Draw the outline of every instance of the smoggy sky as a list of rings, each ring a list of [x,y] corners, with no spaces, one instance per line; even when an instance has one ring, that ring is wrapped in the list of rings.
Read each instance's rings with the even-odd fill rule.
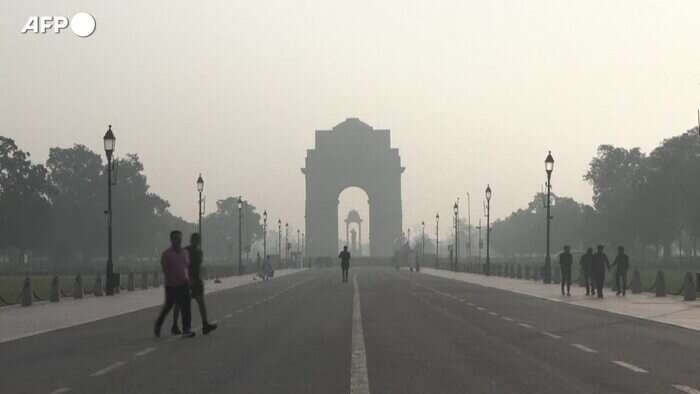
[[[82,143],[99,152],[107,125],[111,123],[117,137],[117,153],[138,152],[153,190],[171,202],[174,213],[192,220],[196,214],[194,181],[202,171],[211,212],[217,199],[239,193],[261,208],[267,208],[274,223],[280,215],[294,228],[304,225],[304,179],[301,171],[307,149],[313,147],[315,129],[328,129],[349,117],[357,117],[376,128],[392,129],[392,145],[399,149],[405,170],[403,177],[404,227],[432,221],[438,209],[446,219],[456,198],[472,194],[472,222],[481,212],[480,203],[486,183],[493,185],[493,215],[500,218],[528,202],[545,180],[543,161],[549,148],[557,161],[553,180],[554,192],[590,203],[592,189],[581,179],[598,145],[607,143],[650,150],[663,139],[695,126],[700,96],[699,1],[410,1],[406,0],[302,1],[1,1],[0,5],[0,134],[12,137],[38,161],[45,161],[50,147]],[[69,31],[56,34],[19,34],[29,15],[72,15],[80,11],[90,12],[97,20],[97,30],[90,38],[79,38]],[[341,207],[357,206],[366,213],[366,196],[350,192]]]

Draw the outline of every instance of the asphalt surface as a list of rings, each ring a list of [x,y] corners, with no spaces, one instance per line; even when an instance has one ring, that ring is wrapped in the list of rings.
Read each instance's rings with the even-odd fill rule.
[[[350,269],[357,282],[340,283],[340,270],[313,270],[208,295],[209,316],[219,321],[219,329],[207,336],[185,339],[169,336],[166,322],[161,339],[152,338],[152,325],[158,308],[152,308],[100,321],[0,344],[0,393],[349,393],[353,382],[369,381],[369,387],[355,384],[355,392],[402,393],[700,393],[700,359],[700,333],[689,330],[426,275],[380,268]],[[358,293],[361,320],[353,322],[353,307]],[[200,326],[197,307],[193,304],[194,326]]]

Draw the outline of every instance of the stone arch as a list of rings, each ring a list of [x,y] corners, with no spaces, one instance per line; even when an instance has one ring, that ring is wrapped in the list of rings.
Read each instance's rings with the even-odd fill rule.
[[[312,257],[337,256],[338,224],[338,199],[341,192],[348,187],[357,187],[364,190],[369,197],[369,218],[372,228],[370,235],[370,255],[376,257],[390,257],[393,253],[392,243],[401,236],[402,222],[401,176],[405,168],[401,166],[398,150],[390,147],[390,130],[377,130],[356,118],[350,118],[336,126],[331,130],[317,130],[315,136],[315,148],[307,150],[305,166],[301,172],[305,174],[306,188],[306,197],[305,214],[308,255]]]

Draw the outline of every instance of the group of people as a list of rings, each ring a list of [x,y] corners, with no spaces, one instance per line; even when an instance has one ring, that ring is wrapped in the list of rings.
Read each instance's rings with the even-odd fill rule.
[[[154,325],[154,336],[160,337],[162,326],[171,309],[175,308],[171,330],[172,335],[181,335],[186,338],[193,338],[195,334],[191,328],[191,299],[194,298],[198,305],[202,322],[202,331],[205,335],[216,329],[217,325],[209,322],[204,299],[204,284],[200,275],[203,261],[203,253],[201,249],[201,236],[197,233],[193,233],[190,238],[190,245],[184,248],[182,246],[182,232],[175,230],[170,233],[170,247],[163,252],[161,258],[161,265],[165,280],[165,301]],[[177,326],[180,315],[182,319],[182,330]]]
[[[618,295],[626,296],[627,278],[627,274],[629,267],[629,258],[622,246],[618,246],[618,253],[611,265],[602,245],[598,245],[596,253],[594,253],[592,248],[588,248],[585,254],[582,255],[579,262],[586,290],[586,295],[596,296],[603,299],[603,289],[605,282],[605,275],[606,271],[614,267],[615,281]],[[559,261],[562,276],[561,287],[562,295],[570,296],[570,291],[572,274],[573,256],[572,257],[570,246],[566,245],[563,252],[559,256]]]

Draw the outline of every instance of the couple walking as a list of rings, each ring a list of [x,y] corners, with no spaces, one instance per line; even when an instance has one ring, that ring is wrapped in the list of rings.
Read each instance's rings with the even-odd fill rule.
[[[154,336],[160,337],[161,328],[168,313],[175,307],[173,323],[171,333],[175,335],[181,335],[186,338],[194,337],[195,333],[191,329],[191,298],[194,298],[198,305],[203,325],[202,331],[205,335],[217,328],[216,324],[209,323],[204,300],[204,286],[200,274],[203,261],[203,254],[201,248],[201,236],[197,233],[193,233],[190,238],[190,245],[182,249],[182,233],[177,230],[170,232],[170,240],[171,246],[162,253],[161,260],[161,265],[165,278],[165,302],[154,325]],[[182,332],[178,326],[178,315],[182,315]]]

